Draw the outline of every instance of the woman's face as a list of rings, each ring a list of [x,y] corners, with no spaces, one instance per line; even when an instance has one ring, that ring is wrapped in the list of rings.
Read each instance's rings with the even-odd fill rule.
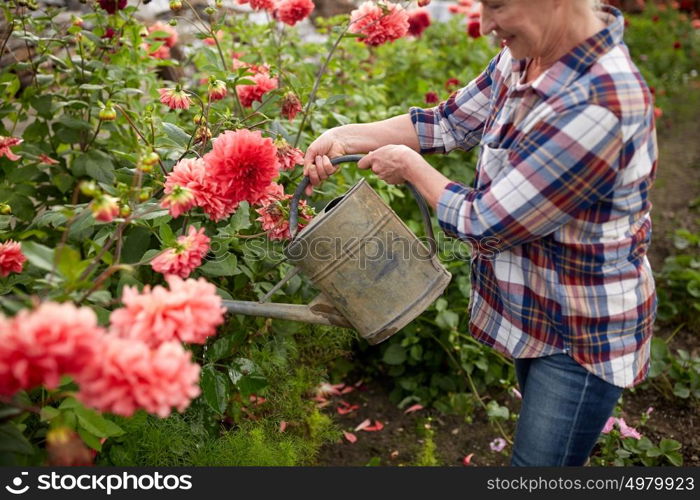
[[[555,49],[557,29],[562,27],[558,25],[555,13],[557,9],[554,0],[482,0],[482,33],[486,35],[493,32],[508,46],[513,57],[517,59],[542,56]]]

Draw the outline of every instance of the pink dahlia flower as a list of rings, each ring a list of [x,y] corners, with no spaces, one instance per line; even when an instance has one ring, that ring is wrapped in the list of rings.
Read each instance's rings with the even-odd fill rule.
[[[304,155],[301,150],[292,146],[283,139],[279,141],[274,141],[277,148],[277,157],[283,170],[290,170],[294,169],[296,165],[303,165],[304,161]]]
[[[178,186],[189,191],[194,196],[194,205],[202,208],[212,220],[217,221],[226,217],[233,213],[238,206],[238,202],[227,197],[219,185],[207,175],[207,167],[203,159],[183,159],[175,165],[171,173],[167,176],[164,189],[166,196],[160,206],[170,208],[172,203],[167,197],[177,190]],[[171,215],[175,218],[174,212],[171,207]]]
[[[98,362],[92,363],[91,369],[78,379],[80,390],[76,397],[85,404],[100,411],[128,417],[141,408],[160,417],[167,417],[174,407],[181,412],[185,410],[192,400],[200,394],[199,381],[200,366],[192,361],[191,354],[176,342],[166,342],[154,348],[141,341],[120,338],[114,335],[106,335],[101,343]]]
[[[291,121],[294,119],[297,114],[303,110],[301,103],[298,97],[292,92],[288,92],[283,96],[281,111],[281,115]]]
[[[173,274],[185,278],[189,276],[193,270],[200,266],[203,258],[209,251],[209,246],[210,240],[204,233],[204,227],[198,231],[192,226],[190,226],[187,235],[183,235],[178,238],[174,248],[169,248],[155,257],[150,263],[154,271],[167,275]]]
[[[220,135],[214,140],[212,150],[203,157],[208,169],[208,175],[215,183],[221,187],[227,198],[239,202],[245,200],[252,204],[258,202],[264,195],[266,189],[279,173],[279,162],[277,158],[277,149],[270,138],[263,138],[260,132],[243,129],[235,131],[227,131]]]
[[[22,143],[23,139],[20,138],[0,136],[0,158],[4,156],[10,160],[15,161],[19,160],[22,156],[17,155],[12,152],[10,148],[18,145]]]
[[[152,289],[147,285],[140,294],[135,288],[125,286],[122,296],[124,307],[113,311],[110,316],[112,331],[124,338],[140,340],[151,346],[157,346],[165,342],[176,340],[189,343],[204,344],[208,337],[216,333],[216,327],[222,323],[225,310],[222,306],[222,299],[216,292],[216,287],[202,278],[197,280],[191,279],[185,280],[170,274],[166,279],[169,289],[159,285]]]
[[[185,91],[178,88],[173,89],[171,88],[160,88],[158,91],[160,95],[160,101],[172,109],[188,109],[191,103],[191,100]]]
[[[240,85],[236,86],[236,91],[243,107],[251,107],[254,101],[261,102],[264,95],[278,87],[278,82],[277,78],[271,78],[267,72],[259,72],[251,77],[246,77],[253,80],[256,84],[248,85]]]
[[[171,48],[177,43],[178,39],[178,33],[173,27],[168,24],[164,23],[160,21],[156,21],[154,24],[148,27],[148,33],[162,32],[167,33],[167,36],[158,36],[153,39],[159,41],[163,41],[167,47]]]
[[[312,0],[281,0],[276,4],[275,14],[276,18],[288,25],[293,26],[298,22],[308,17],[315,7]]]
[[[364,35],[363,41],[366,45],[375,46],[401,38],[407,34],[409,26],[408,15],[402,6],[389,2],[382,2],[381,7],[373,2],[367,1],[359,5],[359,8],[351,12],[350,31]]]
[[[209,99],[212,101],[223,99],[227,94],[227,90],[226,83],[220,80],[215,80],[209,84],[208,91]]]
[[[189,188],[174,184],[160,203],[160,207],[169,209],[170,215],[174,218],[176,218],[190,210],[196,203],[195,195]]]
[[[50,389],[56,388],[62,375],[80,375],[95,359],[104,331],[98,325],[95,313],[88,307],[77,307],[70,303],[60,304],[46,301],[34,310],[22,310],[14,318],[7,320],[0,315],[0,395],[11,395],[22,389],[30,389],[42,385]]]
[[[282,186],[275,184],[268,189],[267,195],[261,202],[262,207],[255,210],[260,216],[256,220],[260,222],[263,229],[270,240],[286,240],[291,238],[289,226],[289,200],[293,197],[290,194],[284,195]],[[301,230],[307,222],[313,218],[313,211],[303,199],[298,206],[299,214],[299,219],[298,230]]]
[[[108,195],[100,194],[91,202],[90,207],[95,219],[102,222],[110,222],[119,215],[119,210],[118,199]]]
[[[0,276],[5,277],[12,273],[21,273],[23,268],[24,262],[27,260],[21,250],[21,244],[12,240],[9,240],[3,243],[0,243]]]
[[[255,10],[272,10],[275,5],[275,0],[238,0],[238,5],[249,4]]]

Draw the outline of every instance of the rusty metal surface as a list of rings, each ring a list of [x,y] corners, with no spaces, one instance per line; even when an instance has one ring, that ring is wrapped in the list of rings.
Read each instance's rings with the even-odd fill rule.
[[[249,301],[224,300],[223,304],[230,313],[273,318],[330,326],[336,326],[348,328],[352,328],[352,326],[344,317],[339,315],[331,306],[318,308],[314,310],[309,306],[303,305],[272,303],[260,303]]]
[[[431,258],[429,250],[365,181],[362,180],[340,199],[329,204],[330,209],[324,209],[288,246],[285,253],[290,262],[296,265],[325,296],[335,309],[352,324],[362,337],[375,344],[391,336],[421,313],[444,291],[452,276],[435,257]]]

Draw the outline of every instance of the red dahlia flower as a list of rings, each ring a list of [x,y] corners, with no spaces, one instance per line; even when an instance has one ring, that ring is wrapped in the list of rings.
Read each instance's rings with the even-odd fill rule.
[[[258,202],[264,195],[266,189],[274,178],[278,176],[280,166],[277,157],[277,149],[271,139],[262,137],[261,132],[242,129],[235,131],[227,131],[220,135],[214,140],[212,150],[203,157],[207,165],[209,178],[220,187],[226,198],[237,202],[246,201],[252,204]]]
[[[425,29],[427,29],[431,24],[431,20],[430,15],[427,9],[421,8],[410,11],[408,20],[409,24],[409,34],[415,37],[420,37]]]
[[[118,10],[124,9],[127,4],[127,0],[98,0],[100,6],[110,14],[114,14]]]

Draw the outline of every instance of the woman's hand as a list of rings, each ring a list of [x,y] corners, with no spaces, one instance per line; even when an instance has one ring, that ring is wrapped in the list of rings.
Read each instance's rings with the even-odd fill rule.
[[[329,159],[347,154],[347,146],[341,139],[340,127],[328,130],[318,137],[308,148],[305,154],[303,175],[310,177],[310,184],[306,190],[307,196],[312,194],[313,188],[321,183],[336,171],[338,167],[332,165]]]
[[[381,179],[390,184],[402,184],[407,180],[408,174],[411,168],[419,165],[425,161],[420,154],[407,146],[403,145],[386,145],[371,152],[361,159],[358,163],[358,167],[362,169],[370,169]]]

